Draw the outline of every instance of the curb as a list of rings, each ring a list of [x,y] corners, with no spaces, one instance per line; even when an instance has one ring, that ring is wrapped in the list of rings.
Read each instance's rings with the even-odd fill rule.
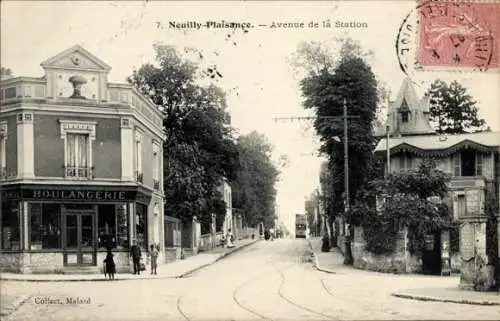
[[[338,273],[334,271],[329,269],[323,268],[320,266],[317,255],[312,246],[311,241],[309,238],[308,242],[312,252],[314,259],[314,264],[313,264],[317,270],[323,272],[331,274],[336,274]]]
[[[114,280],[110,280],[106,278],[94,278],[88,279],[90,278],[81,279],[83,278],[75,279],[26,279],[16,278],[4,277],[0,278],[0,281],[28,282],[38,283],[43,282],[47,283],[48,282],[98,282],[103,281],[114,282],[119,281],[142,280],[147,280],[168,279],[172,279],[178,276],[157,276],[159,277],[139,278],[115,278]]]
[[[406,299],[423,301],[436,302],[454,303],[459,304],[477,305],[488,306],[496,306],[500,305],[500,302],[491,301],[487,300],[483,301],[476,300],[460,299],[449,299],[429,296],[413,294],[395,293],[390,294],[395,297]]]
[[[222,254],[212,262],[197,267],[189,271],[183,273],[179,275],[159,276],[143,278],[118,278],[111,280],[103,278],[101,274],[99,278],[85,278],[63,279],[36,279],[22,278],[4,277],[0,277],[0,281],[34,282],[100,282],[104,281],[111,282],[121,281],[142,280],[172,279],[185,277],[220,260],[237,251],[251,245],[255,243],[260,240],[256,240],[253,242],[251,242],[236,248],[234,250]],[[25,275],[29,278],[29,273]]]
[[[25,302],[29,300],[31,296],[29,295],[24,295],[22,296],[16,300],[9,306],[1,309],[0,314],[1,317],[4,317],[8,316],[20,308]]]

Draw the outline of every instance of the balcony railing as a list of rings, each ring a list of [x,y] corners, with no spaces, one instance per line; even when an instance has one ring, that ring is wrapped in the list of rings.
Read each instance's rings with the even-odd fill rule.
[[[143,173],[139,172],[140,171],[136,171],[136,181],[140,183],[143,183]]]
[[[160,190],[160,182],[157,180],[153,180],[153,188],[156,190]]]
[[[87,178],[87,179],[91,178],[91,167],[70,166],[64,166],[65,172],[65,176],[71,178]]]

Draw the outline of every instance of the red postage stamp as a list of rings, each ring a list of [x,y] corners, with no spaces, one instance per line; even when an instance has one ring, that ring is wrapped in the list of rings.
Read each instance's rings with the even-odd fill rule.
[[[500,34],[500,1],[492,2],[474,2],[474,0],[461,2],[440,0],[432,1],[421,0],[418,13],[419,35],[419,41],[417,55],[417,63],[423,67],[436,67],[473,69],[484,71],[490,69],[498,69],[500,57],[498,45]]]

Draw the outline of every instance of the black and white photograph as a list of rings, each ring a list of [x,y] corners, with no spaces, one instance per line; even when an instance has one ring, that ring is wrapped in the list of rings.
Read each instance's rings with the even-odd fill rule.
[[[500,0],[470,0],[210,1],[127,0],[109,1],[46,1],[2,0],[0,4],[0,319],[7,321],[139,321],[460,320],[499,320],[500,312]]]

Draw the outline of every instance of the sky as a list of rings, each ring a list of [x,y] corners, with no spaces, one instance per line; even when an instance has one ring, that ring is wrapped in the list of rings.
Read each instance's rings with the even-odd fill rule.
[[[304,200],[318,185],[319,166],[324,159],[313,155],[320,145],[309,122],[275,122],[273,117],[310,116],[312,112],[303,109],[298,76],[289,62],[301,41],[317,41],[333,47],[335,37],[350,37],[358,41],[364,50],[373,51],[374,55],[369,61],[377,77],[389,87],[394,98],[405,76],[399,68],[395,47],[398,31],[404,19],[415,7],[415,1],[386,1],[310,2],[291,1],[287,2],[227,1],[182,2],[166,1],[73,2],[55,1],[1,1],[1,66],[11,69],[16,76],[40,76],[44,73],[39,63],[78,43],[111,66],[109,82],[125,82],[126,77],[143,64],[154,60],[153,44],[175,45],[181,52],[186,47],[198,49],[204,58],[195,53],[187,56],[205,68],[214,65],[223,76],[213,82],[225,90],[233,125],[243,135],[255,130],[266,135],[274,148],[273,159],[277,161],[280,155],[286,155],[290,161],[281,171],[277,199],[280,215],[285,224],[292,226],[294,214],[304,212]],[[478,103],[479,113],[493,130],[500,130],[499,97],[500,79],[498,72],[472,72],[455,70],[451,71],[423,71],[410,74],[417,84],[416,93],[421,97],[431,82],[438,78],[446,81],[457,80],[464,85]],[[206,23],[207,21],[246,22],[255,26],[246,33],[241,30],[205,28],[190,28],[190,23]],[[325,20],[366,23],[364,28],[322,28]],[[271,28],[273,21],[276,25],[284,23],[319,23],[320,28]],[[171,28],[170,23],[184,24],[185,28]]]

